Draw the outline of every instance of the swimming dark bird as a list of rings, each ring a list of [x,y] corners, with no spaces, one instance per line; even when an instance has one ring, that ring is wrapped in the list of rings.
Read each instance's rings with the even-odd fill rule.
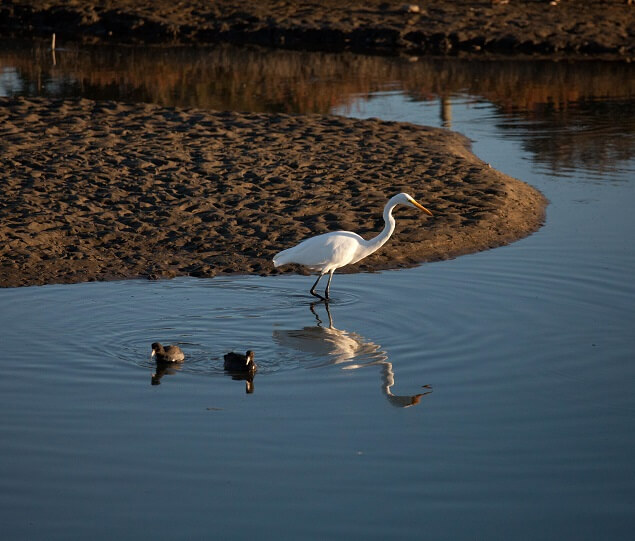
[[[373,253],[386,243],[395,229],[395,221],[391,211],[398,205],[404,205],[421,210],[431,217],[431,212],[405,193],[400,193],[390,199],[385,206],[383,214],[385,226],[381,233],[372,239],[367,241],[354,232],[346,231],[331,232],[308,238],[297,245],[282,251],[275,255],[273,261],[275,267],[292,263],[299,264],[319,273],[316,281],[310,291],[311,294],[323,300],[328,300],[331,280],[336,269],[357,262]],[[324,296],[318,294],[315,290],[322,276],[329,274]]]
[[[254,361],[254,353],[252,350],[248,350],[245,355],[233,352],[230,352],[224,355],[224,369],[233,372],[254,372],[257,370],[257,366]]]
[[[154,357],[155,355],[157,360],[163,362],[183,362],[185,358],[183,351],[179,347],[174,345],[170,345],[164,348],[160,343],[156,342],[152,344],[152,351],[151,356]]]

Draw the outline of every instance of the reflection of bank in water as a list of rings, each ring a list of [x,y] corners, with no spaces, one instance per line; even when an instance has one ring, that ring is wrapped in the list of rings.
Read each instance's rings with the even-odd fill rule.
[[[478,103],[484,100],[495,106],[494,121],[521,139],[526,149],[552,171],[563,171],[583,167],[595,172],[612,171],[634,155],[632,101],[635,94],[635,63],[585,59],[580,62],[559,62],[527,59],[419,58],[414,63],[408,58],[326,53],[221,45],[213,47],[154,47],[88,46],[68,43],[51,51],[50,41],[4,41],[0,45],[0,95],[13,96],[81,97],[89,99],[152,103],[171,106],[237,111],[351,115],[378,98],[400,92],[410,101],[428,103],[440,100],[440,126],[452,127],[451,103]],[[51,61],[51,52],[58,53],[57,61]]]
[[[310,367],[347,363],[341,368],[346,369],[356,369],[378,365],[382,366],[382,391],[391,404],[398,407],[408,407],[418,404],[423,396],[431,392],[431,388],[426,385],[427,392],[411,395],[395,395],[390,391],[395,383],[395,374],[393,368],[393,363],[389,362],[387,353],[378,345],[368,340],[356,333],[338,329],[333,326],[333,321],[328,302],[324,303],[329,321],[328,326],[324,326],[315,308],[316,303],[311,304],[310,308],[317,321],[317,326],[305,327],[298,330],[274,330],[273,335],[274,341],[281,346],[300,351],[305,359],[314,359],[321,362]]]

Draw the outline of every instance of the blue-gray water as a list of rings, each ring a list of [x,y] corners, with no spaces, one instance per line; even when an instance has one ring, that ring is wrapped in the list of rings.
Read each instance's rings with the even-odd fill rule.
[[[0,290],[0,368],[0,521],[5,539],[244,539],[248,538],[357,539],[630,539],[635,525],[635,331],[635,212],[635,178],[633,96],[620,98],[618,119],[606,113],[616,102],[599,96],[594,104],[571,104],[566,118],[529,118],[522,109],[507,112],[471,90],[446,96],[452,128],[473,138],[475,153],[499,169],[540,189],[551,200],[544,228],[511,246],[407,270],[334,277],[329,316],[323,304],[311,305],[311,277],[285,276],[90,283]],[[396,81],[388,89],[352,97],[332,112],[437,125],[450,123],[436,99],[416,99]],[[248,395],[245,384],[222,373],[222,355],[228,351],[254,349],[259,368]],[[150,383],[158,367],[150,361],[150,342],[179,343],[189,358],[182,368],[165,372],[156,386]],[[621,141],[620,152],[611,152],[609,141]]]

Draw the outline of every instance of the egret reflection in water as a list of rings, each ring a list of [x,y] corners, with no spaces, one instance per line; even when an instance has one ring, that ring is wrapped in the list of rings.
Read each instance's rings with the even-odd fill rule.
[[[388,359],[388,355],[380,346],[365,338],[357,333],[335,328],[328,301],[310,304],[310,309],[317,321],[317,325],[304,327],[298,330],[274,330],[273,339],[278,345],[301,352],[304,359],[319,361],[310,368],[333,364],[343,364],[342,369],[352,370],[377,365],[381,366],[381,389],[391,405],[398,407],[408,407],[418,404],[422,397],[432,392],[430,386],[424,384],[425,392],[414,395],[396,395],[390,392],[395,383],[395,376],[393,365]],[[328,319],[328,326],[324,325],[315,308],[319,303],[324,305]]]

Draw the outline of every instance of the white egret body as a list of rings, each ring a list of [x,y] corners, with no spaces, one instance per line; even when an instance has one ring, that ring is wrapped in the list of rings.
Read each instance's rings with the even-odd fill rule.
[[[328,300],[331,280],[335,270],[346,265],[355,263],[378,250],[391,236],[395,227],[395,221],[392,215],[393,209],[400,204],[406,205],[419,209],[432,216],[431,212],[405,193],[400,193],[389,200],[384,208],[383,215],[385,226],[381,233],[372,239],[367,241],[357,234],[349,231],[340,231],[322,234],[305,240],[293,247],[282,251],[275,255],[273,261],[275,267],[290,263],[299,264],[319,273],[318,277],[310,291],[311,294],[324,300]],[[324,297],[314,291],[321,278],[325,273],[330,273]]]

